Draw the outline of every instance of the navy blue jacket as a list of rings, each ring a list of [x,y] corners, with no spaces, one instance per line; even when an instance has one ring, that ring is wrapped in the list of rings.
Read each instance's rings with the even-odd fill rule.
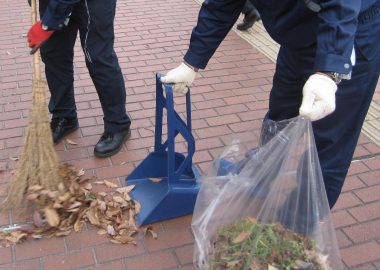
[[[69,16],[75,4],[82,0],[49,0],[49,2],[47,6],[47,8],[42,18],[42,24],[47,26],[52,29],[58,30],[62,28],[64,26],[64,22]]]
[[[351,72],[352,68],[350,59],[354,44],[354,39],[357,26],[359,13],[374,4],[377,0],[319,0],[321,10],[317,13],[310,10],[303,0],[250,0],[258,10],[261,16],[263,24],[271,37],[282,46],[294,50],[311,47],[316,44],[316,54],[314,67],[315,71],[332,71],[347,74]],[[205,68],[209,60],[237,20],[243,8],[245,0],[205,0],[200,10],[197,24],[193,31],[191,36],[189,49],[183,59],[193,66],[201,69]]]

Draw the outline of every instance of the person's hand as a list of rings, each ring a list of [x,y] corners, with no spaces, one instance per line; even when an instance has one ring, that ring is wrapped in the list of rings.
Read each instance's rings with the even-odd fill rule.
[[[337,85],[331,78],[326,75],[316,73],[310,76],[306,82],[303,88],[303,97],[301,106],[299,110],[300,115],[312,121],[315,121],[321,119],[330,114],[335,110],[335,94],[337,89]]]
[[[166,76],[162,77],[161,80],[164,83],[173,83],[173,91],[179,93],[186,94],[188,90],[188,87],[190,87],[194,80],[196,76],[197,72],[184,63],[181,63],[179,66],[169,71]]]
[[[39,21],[32,25],[32,26],[29,30],[27,36],[28,43],[30,48],[32,48],[31,52],[29,53],[33,54],[40,48],[43,43],[47,41],[54,32],[55,31],[45,30],[43,29],[41,21]]]

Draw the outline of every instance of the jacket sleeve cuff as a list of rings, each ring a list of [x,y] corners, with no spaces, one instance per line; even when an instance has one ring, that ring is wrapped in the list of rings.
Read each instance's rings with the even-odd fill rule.
[[[326,71],[337,72],[343,74],[347,74],[351,73],[352,69],[352,64],[350,58],[348,58],[333,54],[325,54],[317,53],[315,60],[314,66],[314,70],[317,71]]]
[[[61,30],[64,26],[64,19],[61,23],[61,20],[58,20],[54,18],[46,11],[42,19],[42,24],[46,26],[50,29],[55,30]]]
[[[188,50],[184,57],[184,61],[191,65],[192,66],[199,69],[203,69],[206,67],[209,60],[207,57],[202,57],[196,54],[195,54],[189,50]]]

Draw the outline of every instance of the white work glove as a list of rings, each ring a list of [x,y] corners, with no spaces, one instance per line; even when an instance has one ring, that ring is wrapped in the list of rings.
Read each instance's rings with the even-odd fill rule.
[[[184,63],[181,63],[179,66],[169,71],[166,75],[160,79],[164,83],[173,83],[173,91],[179,93],[186,94],[188,90],[188,87],[190,87],[194,80],[196,76],[197,72],[195,71]]]
[[[320,74],[312,74],[306,82],[303,88],[303,97],[301,106],[299,110],[299,114],[304,117],[312,121],[315,121],[321,119],[330,114],[335,110],[335,95],[337,88],[336,83],[330,78],[326,75]]]

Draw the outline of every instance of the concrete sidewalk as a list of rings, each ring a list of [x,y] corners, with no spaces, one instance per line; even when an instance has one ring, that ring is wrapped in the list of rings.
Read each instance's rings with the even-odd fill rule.
[[[102,160],[93,156],[93,147],[103,131],[102,112],[97,95],[86,68],[83,54],[78,43],[76,48],[75,73],[75,85],[80,129],[68,137],[78,145],[62,142],[55,147],[61,160],[86,170],[86,176],[94,176],[112,181],[122,186],[125,178],[148,153],[153,145],[155,102],[155,72],[165,72],[180,63],[187,47],[191,31],[196,22],[199,5],[196,1],[168,0],[157,3],[145,0],[118,0],[115,47],[125,78],[128,96],[126,107],[132,118],[132,136],[118,155]],[[206,170],[213,160],[230,140],[233,135],[253,129],[259,130],[262,119],[268,108],[268,97],[275,65],[268,56],[232,31],[211,60],[206,70],[201,72],[192,89],[193,127],[197,150],[193,161],[202,171]],[[0,249],[0,269],[122,269],[126,270],[165,269],[194,269],[192,264],[193,238],[190,227],[191,215],[153,225],[159,235],[158,239],[139,237],[137,246],[112,245],[104,236],[97,235],[95,229],[88,227],[82,233],[73,233],[67,237],[31,241],[9,248]],[[30,10],[26,0],[1,0],[0,6],[0,198],[5,196],[7,183],[16,162],[10,159],[19,155],[27,120],[28,109],[31,104],[32,74],[32,59],[27,48],[25,34],[30,24]],[[380,148],[373,139],[362,133],[342,195],[332,213],[343,261],[347,269],[364,270],[380,269]],[[1,212],[0,217],[0,226],[19,221],[12,214]],[[374,98],[375,106],[380,104],[380,97],[377,91]],[[177,110],[184,111],[183,101],[179,98]],[[260,30],[258,24],[250,33]],[[186,146],[179,143],[178,148],[182,149]]]

